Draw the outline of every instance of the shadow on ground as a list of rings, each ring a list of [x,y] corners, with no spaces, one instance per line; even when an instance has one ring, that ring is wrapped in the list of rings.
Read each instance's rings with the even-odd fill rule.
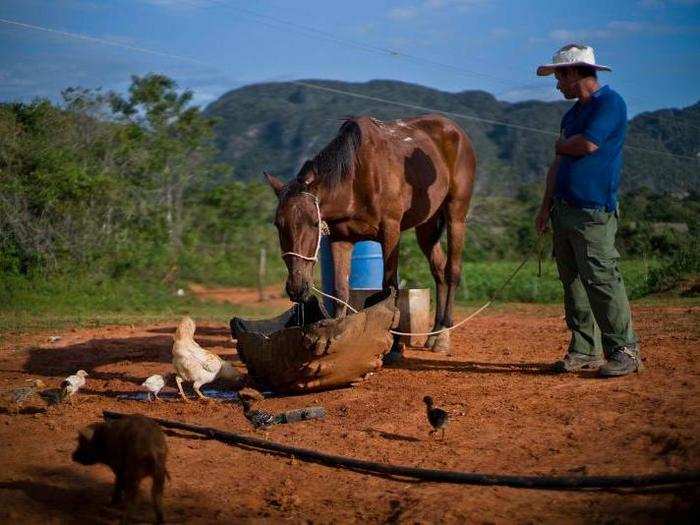
[[[172,363],[172,337],[165,335],[156,335],[152,336],[142,336],[95,339],[63,347],[33,347],[28,349],[28,356],[23,366],[23,371],[33,375],[62,378],[74,373],[79,369],[87,370],[89,378],[107,381],[115,379],[140,383],[146,378],[141,375],[130,375],[126,373],[100,370],[103,366],[120,363],[128,364],[147,363]],[[196,338],[202,348],[218,348],[231,344],[227,341]],[[219,356],[235,363],[239,361],[237,354],[228,352]]]
[[[390,368],[396,368],[408,370],[423,371],[444,371],[474,373],[491,374],[495,374],[502,373],[507,374],[546,375],[557,375],[559,374],[550,363],[493,363],[470,361],[459,361],[405,357],[405,358],[391,365]]]

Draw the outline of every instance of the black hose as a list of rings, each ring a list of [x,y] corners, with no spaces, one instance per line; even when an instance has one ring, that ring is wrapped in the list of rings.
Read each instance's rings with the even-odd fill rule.
[[[250,436],[159,418],[151,418],[165,428],[182,430],[206,436],[228,444],[242,445],[262,450],[288,455],[303,460],[320,463],[335,467],[343,467],[370,473],[382,474],[427,481],[476,485],[498,485],[519,488],[546,489],[622,488],[632,488],[695,483],[700,482],[700,471],[696,471],[642,475],[608,476],[525,476],[463,472],[427,469],[381,463],[330,454],[273,442]],[[103,411],[104,419],[116,419],[130,415],[108,411]]]

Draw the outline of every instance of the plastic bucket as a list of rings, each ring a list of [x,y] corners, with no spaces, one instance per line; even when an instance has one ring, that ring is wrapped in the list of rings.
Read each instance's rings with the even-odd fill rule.
[[[382,289],[383,277],[383,256],[381,244],[374,241],[361,241],[354,244],[351,260],[351,268],[349,280],[350,288],[359,290]]]
[[[351,268],[349,278],[350,289],[363,290],[375,290],[382,289],[383,275],[383,258],[381,244],[373,241],[362,241],[355,243],[351,258]],[[328,236],[324,236],[321,241],[320,255],[322,290],[327,293],[335,296],[334,269],[333,259],[330,249],[330,242]],[[334,300],[324,297],[324,306],[331,316],[335,309],[336,304]]]

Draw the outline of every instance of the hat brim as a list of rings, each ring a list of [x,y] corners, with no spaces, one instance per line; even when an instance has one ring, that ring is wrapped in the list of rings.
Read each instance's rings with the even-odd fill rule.
[[[590,64],[585,62],[569,62],[571,63],[548,64],[539,66],[537,69],[537,76],[547,76],[553,74],[555,70],[564,67],[584,66],[588,66],[600,71],[606,71],[610,72],[613,70],[607,66],[594,64]]]

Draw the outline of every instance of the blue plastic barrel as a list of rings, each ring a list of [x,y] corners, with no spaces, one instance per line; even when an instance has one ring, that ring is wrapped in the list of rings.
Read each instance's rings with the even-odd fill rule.
[[[349,279],[350,289],[372,289],[377,290],[382,288],[383,276],[383,260],[381,244],[373,241],[360,241],[355,244],[351,258],[351,269]],[[325,293],[335,295],[334,272],[333,258],[330,249],[329,237],[325,236],[321,240],[320,257],[322,288]],[[327,311],[332,315],[335,309],[336,303],[331,299],[324,297],[324,305]]]
[[[383,256],[381,244],[374,241],[360,241],[355,244],[352,254],[351,261],[351,269],[349,283],[351,289],[372,289],[377,290],[382,288],[383,278]]]

